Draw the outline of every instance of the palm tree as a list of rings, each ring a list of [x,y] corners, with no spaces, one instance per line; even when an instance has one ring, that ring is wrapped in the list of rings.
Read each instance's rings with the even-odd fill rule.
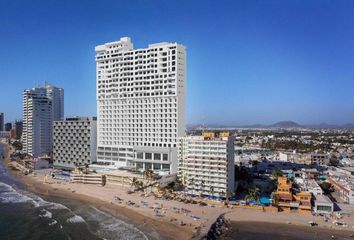
[[[88,174],[89,170],[89,164],[85,163],[84,166],[84,173],[87,174]]]
[[[228,191],[227,190],[226,197],[226,205],[230,204],[229,203],[229,198],[234,194],[232,192]]]
[[[140,183],[137,179],[136,177],[133,177],[131,184],[132,187],[134,187],[134,191],[136,191],[139,187]]]
[[[272,171],[272,175],[276,182],[277,180],[278,182],[278,177],[281,177],[283,174],[281,170],[277,168],[276,168]]]
[[[215,193],[214,188],[213,186],[210,186],[209,192],[211,196],[214,196]]]
[[[223,198],[225,198],[225,192],[223,191],[220,192],[220,197]]]
[[[271,197],[273,206],[276,206],[278,202],[279,198],[278,194],[274,191],[273,193],[272,191]]]
[[[258,187],[254,186],[251,189],[250,187],[248,194],[246,195],[246,199],[249,200],[259,201],[260,197],[260,189]]]

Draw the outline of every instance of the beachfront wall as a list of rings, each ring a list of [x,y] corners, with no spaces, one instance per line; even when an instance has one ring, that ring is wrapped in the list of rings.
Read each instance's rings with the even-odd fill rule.
[[[115,174],[106,174],[107,185],[108,184],[117,185],[119,186],[126,187],[130,187],[132,186],[133,178],[135,177],[131,176],[127,176]],[[144,181],[144,180],[143,176],[141,176],[137,175],[136,177],[135,175],[136,180],[140,181]]]
[[[78,183],[89,184],[100,185],[104,186],[105,184],[105,177],[104,175],[96,174],[87,174],[79,173],[75,173],[71,176],[73,184],[74,183]]]

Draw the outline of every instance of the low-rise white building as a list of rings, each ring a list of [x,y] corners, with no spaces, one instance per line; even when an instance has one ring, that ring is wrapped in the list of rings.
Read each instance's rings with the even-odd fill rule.
[[[354,204],[354,178],[352,175],[348,175],[345,173],[338,171],[334,170],[330,170],[329,172],[328,170],[328,180],[338,192],[341,199],[345,202],[350,204]]]
[[[323,195],[317,195],[316,197],[315,195],[314,204],[315,204],[314,209],[315,212],[321,214],[329,214],[333,213],[334,209],[334,204],[327,196]]]
[[[97,135],[96,118],[68,118],[64,121],[54,121],[53,138],[53,165],[59,168],[74,169],[76,164],[90,164],[96,161]]]
[[[303,185],[302,184],[302,189],[303,191],[307,191],[313,195],[314,196],[323,195],[323,191],[322,189],[316,181],[317,180],[311,179],[305,179]]]
[[[234,151],[234,137],[230,136],[226,133],[221,133],[217,136],[213,133],[204,133],[203,136],[191,136],[179,138],[178,149],[178,155],[179,165],[178,176],[182,181],[189,193],[200,195],[211,195],[221,197],[225,197],[227,193],[234,193],[235,189],[235,174]]]

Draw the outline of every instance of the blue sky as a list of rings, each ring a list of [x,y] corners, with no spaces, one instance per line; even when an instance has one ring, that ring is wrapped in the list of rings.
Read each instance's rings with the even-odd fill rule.
[[[130,36],[135,46],[139,48],[145,47],[150,43],[166,41],[183,43],[187,48],[187,123],[253,124],[258,123],[271,123],[282,120],[292,120],[302,123],[354,123],[354,1],[303,0],[285,1],[281,0],[209,1],[156,1],[150,0],[128,1],[70,1],[62,0],[30,1],[0,0],[0,111],[5,112],[8,121],[22,118],[22,89],[40,85],[46,80],[65,89],[65,112],[66,116],[79,115],[96,115],[94,46],[119,39],[124,36]]]

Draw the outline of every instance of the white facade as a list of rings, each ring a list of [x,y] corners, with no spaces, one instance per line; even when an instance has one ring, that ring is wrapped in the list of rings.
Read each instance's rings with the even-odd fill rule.
[[[176,43],[164,43],[152,44],[147,48],[134,50],[130,38],[125,37],[116,42],[107,43],[96,47],[97,84],[98,140],[97,159],[99,163],[117,167],[131,167],[139,170],[152,169],[157,172],[164,172],[177,173],[177,138],[185,135],[184,108],[185,89],[186,83],[186,54],[185,47]]]
[[[334,170],[329,170],[328,173],[328,180],[338,192],[341,199],[345,202],[350,204],[354,204],[354,175],[350,175],[341,169],[339,168],[334,168]]]
[[[188,136],[179,139],[178,150],[179,167],[178,176],[182,181],[189,193],[201,195],[226,196],[227,192],[235,193],[235,174],[234,151],[234,137],[206,138],[202,136]]]
[[[324,195],[316,195],[314,201],[315,205],[314,206],[314,211],[319,214],[329,214],[333,213],[334,209],[334,204],[330,199],[330,198]]]
[[[317,180],[311,179],[305,179],[302,186],[302,190],[310,193],[314,196],[323,195],[323,191],[322,189],[316,181]]]
[[[84,165],[85,164],[89,164],[96,162],[97,138],[97,123],[96,118],[68,118],[64,121],[55,121],[53,129],[53,162],[54,166],[59,168],[74,169],[76,164]]]
[[[63,107],[64,97],[64,93],[63,89],[54,87],[54,86],[46,83],[45,86],[31,89],[25,89],[23,95],[23,131],[22,135],[23,151],[35,157],[42,155],[49,154],[52,152],[52,128],[54,120],[61,120],[63,117],[64,105]]]

